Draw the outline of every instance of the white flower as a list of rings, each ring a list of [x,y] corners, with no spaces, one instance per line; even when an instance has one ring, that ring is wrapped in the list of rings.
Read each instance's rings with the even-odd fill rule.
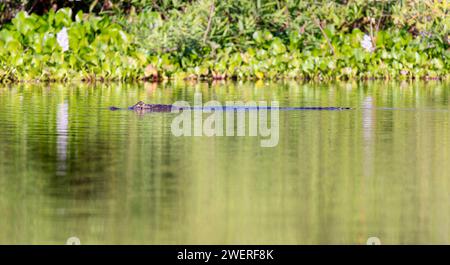
[[[351,67],[346,67],[342,69],[342,72],[347,75],[348,75],[352,74],[353,70]]]
[[[366,34],[361,41],[361,45],[363,49],[364,48],[367,52],[372,52],[376,49],[373,46],[372,40],[370,36]]]
[[[64,52],[68,50],[69,48],[69,44],[68,35],[66,27],[63,27],[61,31],[58,33],[57,34],[57,41],[58,43],[61,47],[63,51]]]

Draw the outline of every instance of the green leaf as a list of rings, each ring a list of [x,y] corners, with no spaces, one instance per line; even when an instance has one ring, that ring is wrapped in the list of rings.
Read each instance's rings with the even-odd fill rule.
[[[258,31],[254,32],[252,36],[255,41],[260,44],[264,42],[265,41],[261,31]]]
[[[272,42],[271,46],[271,50],[272,54],[276,55],[281,54],[286,52],[286,48],[285,46],[279,38],[275,38]]]

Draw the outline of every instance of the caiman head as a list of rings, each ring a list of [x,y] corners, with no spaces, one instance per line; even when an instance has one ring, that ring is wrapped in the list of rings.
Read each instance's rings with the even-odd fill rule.
[[[141,101],[137,102],[134,106],[133,104],[132,109],[138,110],[140,109],[144,109],[146,105],[143,101]]]
[[[146,104],[142,101],[140,101],[131,107],[128,108],[139,112],[170,112],[172,108],[172,105],[156,104]]]

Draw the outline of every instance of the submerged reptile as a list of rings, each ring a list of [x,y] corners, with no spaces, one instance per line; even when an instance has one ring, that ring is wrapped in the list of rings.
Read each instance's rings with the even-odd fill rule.
[[[170,112],[172,109],[173,105],[155,104],[147,104],[142,101],[139,101],[134,105],[130,107],[126,108],[129,110],[139,111],[154,112]],[[111,105],[110,110],[121,110],[122,108],[112,106]]]
[[[225,106],[215,107],[211,106],[199,107],[181,107],[172,105],[158,104],[147,104],[140,100],[139,102],[132,106],[127,108],[128,110],[132,110],[140,112],[171,112],[173,108],[177,110],[188,109],[194,110],[197,109],[218,109],[222,108],[224,110],[235,110],[239,109],[250,110],[250,109],[257,110],[261,109],[270,110],[326,110],[333,111],[346,110],[350,110],[350,107],[327,107],[323,106],[315,107],[272,107],[268,106],[264,107],[254,106]],[[121,110],[122,108],[112,106],[108,109],[113,110]]]

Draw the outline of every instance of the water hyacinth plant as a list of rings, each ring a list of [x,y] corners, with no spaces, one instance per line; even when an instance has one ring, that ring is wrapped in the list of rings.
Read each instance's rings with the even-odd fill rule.
[[[57,41],[63,52],[69,50],[69,41],[68,37],[67,28],[65,27],[63,27],[61,31],[57,34]]]
[[[372,39],[369,35],[365,34],[363,37],[363,39],[361,41],[361,47],[367,51],[368,52],[373,52],[375,50],[373,46]]]
[[[44,81],[76,79],[80,80],[111,79],[136,79],[143,74],[142,68],[147,64],[146,54],[139,52],[128,36],[119,25],[112,22],[108,16],[101,17],[85,15],[80,11],[73,20],[71,9],[61,9],[56,12],[50,11],[46,16],[29,15],[25,12],[19,12],[10,25],[2,28],[0,32],[0,46],[6,48],[0,50],[0,80],[9,81],[43,80]]]
[[[119,1],[94,1],[91,10],[97,10],[98,14],[78,12],[74,14],[71,8],[53,9],[41,16],[19,12],[10,24],[4,24],[0,30],[0,45],[6,49],[0,50],[0,80],[7,81],[83,79],[88,81],[97,80],[121,80],[204,79],[342,79],[409,78],[440,79],[447,78],[450,65],[449,33],[450,23],[447,1],[386,1],[364,1],[360,0],[344,1],[232,1],[198,0],[194,1],[136,2],[128,6],[125,12],[121,14]]]

